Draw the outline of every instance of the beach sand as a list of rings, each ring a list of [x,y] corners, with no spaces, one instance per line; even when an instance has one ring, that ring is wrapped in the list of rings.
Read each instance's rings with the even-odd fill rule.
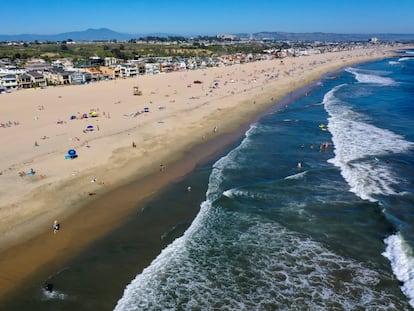
[[[33,274],[46,268],[52,270],[59,267],[91,243],[118,225],[137,208],[137,200],[145,200],[164,186],[192,170],[195,165],[230,142],[231,138],[216,140],[223,135],[231,133],[250,122],[253,118],[296,90],[319,80],[324,74],[351,64],[392,56],[391,49],[378,48],[348,51],[294,58],[277,59],[224,67],[115,80],[77,86],[50,87],[45,89],[32,89],[0,95],[0,123],[9,123],[8,127],[0,127],[2,152],[0,163],[0,289],[0,299]],[[75,149],[78,157],[74,159],[64,159],[69,149]],[[61,225],[60,231],[53,235],[52,225],[55,218]],[[143,96],[133,96],[133,86],[139,86]],[[80,118],[96,110],[98,117]],[[204,146],[197,152],[190,152],[197,145]],[[88,126],[93,126],[93,131],[86,130]],[[27,174],[33,168],[35,175]],[[202,84],[194,84],[197,79]]]

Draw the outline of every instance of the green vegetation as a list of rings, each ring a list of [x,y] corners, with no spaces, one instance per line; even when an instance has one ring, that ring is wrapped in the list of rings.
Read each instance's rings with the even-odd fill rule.
[[[11,45],[4,43],[0,44],[0,58],[7,58],[24,61],[33,57],[39,57],[47,60],[61,58],[70,58],[78,60],[85,60],[94,56],[103,57],[114,57],[122,59],[132,59],[138,56],[145,57],[163,57],[170,56],[175,58],[184,57],[193,57],[198,56],[203,57],[217,55],[240,53],[261,53],[263,50],[274,46],[274,44],[252,43],[235,42],[231,44],[224,42],[208,40],[183,40],[183,38],[176,38],[162,39],[154,37],[139,41],[135,40],[131,40],[128,42],[114,42],[78,43],[73,43],[69,40],[64,42],[49,42],[43,43],[35,42],[16,45]]]

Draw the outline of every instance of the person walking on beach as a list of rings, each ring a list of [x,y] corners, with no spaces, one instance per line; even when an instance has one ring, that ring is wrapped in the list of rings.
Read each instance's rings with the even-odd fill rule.
[[[57,220],[55,220],[53,226],[53,230],[55,235],[60,229],[60,225]]]

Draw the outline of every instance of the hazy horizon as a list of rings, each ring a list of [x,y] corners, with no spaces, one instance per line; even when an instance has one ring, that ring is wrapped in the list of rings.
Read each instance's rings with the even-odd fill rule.
[[[213,35],[221,33],[291,32],[296,33],[310,33],[315,32],[349,34],[387,33],[392,34],[414,34],[414,25],[411,21],[414,10],[414,3],[410,0],[401,0],[397,2],[381,0],[363,1],[351,0],[338,2],[325,0],[297,0],[293,2],[264,0],[256,3],[240,0],[198,2],[185,0],[173,1],[164,0],[153,2],[126,0],[101,2],[97,0],[82,1],[78,0],[54,2],[39,0],[35,2],[28,0],[2,3],[2,15],[0,21],[0,32],[5,35],[35,34],[42,35],[50,35],[94,29],[106,28],[124,34],[168,33],[186,36],[191,35]],[[17,14],[23,18],[16,18]]]

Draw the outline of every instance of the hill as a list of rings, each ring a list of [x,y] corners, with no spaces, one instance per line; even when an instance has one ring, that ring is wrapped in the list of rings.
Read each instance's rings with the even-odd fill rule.
[[[130,34],[117,32],[107,28],[100,28],[98,29],[88,29],[84,31],[79,31],[50,35],[29,34],[9,35],[4,35],[0,34],[0,42],[14,42],[18,41],[27,42],[32,42],[36,41],[43,42],[49,41],[53,42],[60,41],[66,41],[70,39],[74,41],[110,41],[114,40],[121,41],[127,41],[131,39],[135,39],[148,36],[162,37],[177,36],[176,34],[157,33],[149,34]],[[234,35],[238,38],[251,38],[255,40],[300,41],[351,41],[366,41],[373,37],[377,37],[381,41],[414,41],[414,34],[349,34],[327,33],[318,32],[308,33],[274,32],[260,32],[252,34],[243,33]]]

